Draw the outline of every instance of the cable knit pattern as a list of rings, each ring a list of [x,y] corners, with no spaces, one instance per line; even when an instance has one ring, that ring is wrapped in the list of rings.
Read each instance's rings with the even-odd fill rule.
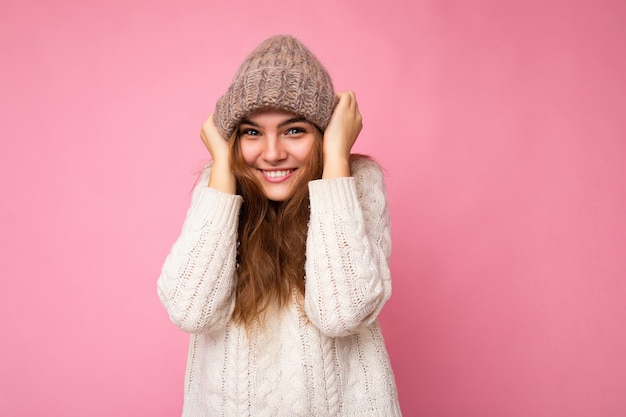
[[[311,215],[307,245],[306,280],[306,311],[308,316],[325,335],[332,336],[344,336],[352,333],[361,327],[372,323],[391,293],[390,276],[388,264],[391,249],[389,215],[385,197],[382,173],[375,168],[372,162],[365,159],[359,159],[352,165],[353,177],[314,181],[309,184],[311,204]]]
[[[194,193],[181,234],[167,258],[158,282],[158,294],[172,321],[184,330],[193,333],[189,349],[183,417],[233,416],[312,417],[390,417],[401,416],[393,374],[377,319],[378,314],[391,293],[390,275],[388,264],[391,249],[390,224],[382,172],[376,163],[361,157],[352,163],[352,177],[313,181],[309,183],[311,210],[305,268],[306,276],[304,306],[295,300],[284,309],[271,313],[266,326],[247,330],[229,320],[234,306],[236,234],[241,197],[216,191],[207,187],[210,168],[206,170]]]

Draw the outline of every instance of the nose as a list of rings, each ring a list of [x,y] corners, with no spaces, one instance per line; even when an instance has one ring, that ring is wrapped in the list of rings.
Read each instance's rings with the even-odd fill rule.
[[[279,162],[286,159],[286,150],[283,143],[277,135],[266,135],[265,146],[263,152],[263,157],[267,162],[274,163]]]

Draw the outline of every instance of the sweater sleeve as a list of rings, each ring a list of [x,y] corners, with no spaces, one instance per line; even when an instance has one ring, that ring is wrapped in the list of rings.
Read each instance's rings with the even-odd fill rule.
[[[391,284],[389,266],[391,247],[390,218],[386,198],[383,174],[376,163],[368,159],[361,158],[352,163],[353,177],[318,180],[309,183],[311,212],[306,253],[305,311],[311,322],[325,334],[332,337],[348,335],[375,321],[384,304],[391,295]]]
[[[242,200],[240,196],[221,192],[207,186],[211,167],[207,167],[193,192],[192,201],[187,213],[180,235],[167,256],[157,283],[157,292],[173,323],[185,331],[193,333],[205,333],[215,326],[225,325],[230,318],[234,307],[237,232],[238,216]]]

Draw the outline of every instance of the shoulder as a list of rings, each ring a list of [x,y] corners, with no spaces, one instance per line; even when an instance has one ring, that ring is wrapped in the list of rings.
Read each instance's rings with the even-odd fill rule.
[[[211,159],[204,167],[199,169],[195,171],[196,181],[194,187],[196,189],[203,186],[207,185],[211,174],[211,170],[213,163]]]
[[[356,170],[360,170],[364,169],[369,170],[375,169],[380,171],[381,169],[380,165],[371,157],[367,155],[357,154],[350,154],[350,165],[351,169]]]
[[[379,164],[375,160],[368,156],[360,155],[351,155],[350,165],[351,171],[357,185],[358,186],[371,186],[375,184],[380,184],[384,189],[384,175],[383,170]]]

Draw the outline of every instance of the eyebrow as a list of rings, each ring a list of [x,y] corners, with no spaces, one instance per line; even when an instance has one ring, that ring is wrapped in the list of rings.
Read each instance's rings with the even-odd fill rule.
[[[310,122],[303,117],[301,116],[296,116],[294,117],[286,120],[280,123],[278,126],[280,128],[293,123],[301,122],[305,122],[310,124]],[[249,125],[256,127],[261,127],[260,125],[248,119],[243,119],[240,123],[240,125],[246,124]]]

